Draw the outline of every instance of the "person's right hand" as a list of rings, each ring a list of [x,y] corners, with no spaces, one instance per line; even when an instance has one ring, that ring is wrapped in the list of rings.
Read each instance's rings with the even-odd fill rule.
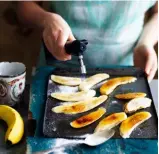
[[[58,60],[64,61],[69,60],[71,59],[71,55],[67,54],[64,47],[67,41],[73,42],[72,41],[76,40],[75,39],[69,26],[63,18],[59,15],[51,13],[47,13],[44,23],[43,35],[43,39],[46,46],[50,53]]]

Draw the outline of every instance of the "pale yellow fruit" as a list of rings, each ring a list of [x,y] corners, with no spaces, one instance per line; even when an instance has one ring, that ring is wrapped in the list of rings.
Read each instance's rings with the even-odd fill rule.
[[[22,118],[18,112],[14,109],[11,107],[4,105],[0,105],[0,119],[4,120],[7,123],[8,127],[7,131],[5,135],[5,141],[9,141],[13,144],[15,144],[19,142],[22,138],[24,133],[24,123]]]

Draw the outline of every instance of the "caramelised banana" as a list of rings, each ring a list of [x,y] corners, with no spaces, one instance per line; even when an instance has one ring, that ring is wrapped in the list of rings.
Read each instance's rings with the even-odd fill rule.
[[[73,103],[64,103],[63,105],[57,106],[53,108],[52,109],[53,112],[58,113],[73,114],[75,114],[85,112],[94,108],[101,104],[105,101],[107,100],[107,96],[105,95],[101,95],[103,96],[90,98],[86,100]]]
[[[109,130],[121,123],[121,122],[127,118],[127,116],[124,112],[120,112],[118,113],[114,113],[106,117],[102,120],[100,121],[95,130],[95,132],[97,132],[105,130]]]
[[[81,117],[77,119],[70,123],[70,125],[74,128],[81,128],[91,124],[96,121],[104,115],[106,111],[106,109],[101,107],[102,108],[100,108],[97,110]]]
[[[146,93],[140,92],[135,92],[131,93],[119,94],[115,95],[115,98],[122,99],[132,99],[136,98],[145,97],[146,95]]]
[[[128,76],[126,77],[122,77],[114,78],[109,80],[101,86],[100,91],[101,94],[109,95],[117,86],[133,82],[134,82],[138,79],[136,77]]]
[[[147,120],[151,117],[151,114],[148,112],[139,112],[129,117],[121,123],[120,128],[120,135],[124,138],[129,138],[129,137],[134,129],[142,123]]]

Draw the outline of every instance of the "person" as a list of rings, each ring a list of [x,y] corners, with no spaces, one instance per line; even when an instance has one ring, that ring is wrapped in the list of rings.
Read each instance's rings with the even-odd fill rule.
[[[50,1],[50,11],[43,10],[36,2],[18,2],[18,16],[21,22],[31,27],[35,27],[41,29],[44,44],[49,52],[53,56],[46,56],[49,54],[44,54],[44,49],[42,45],[42,51],[40,55],[40,61],[39,66],[47,62],[47,64],[51,64],[58,67],[78,67],[77,57],[67,54],[64,47],[66,43],[74,41],[76,39],[86,39],[89,43],[87,47],[87,51],[84,54],[84,61],[87,67],[119,66],[133,66],[142,68],[146,72],[149,82],[153,79],[157,69],[157,56],[154,47],[158,40],[158,6],[156,1],[150,1],[152,0],[144,1],[99,1]],[[145,13],[151,9],[152,15],[146,24],[144,24],[144,19]]]

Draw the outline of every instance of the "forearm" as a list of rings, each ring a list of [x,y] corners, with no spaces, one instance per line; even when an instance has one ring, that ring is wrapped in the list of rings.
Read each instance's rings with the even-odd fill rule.
[[[158,39],[158,13],[154,13],[150,19],[145,25],[144,27],[141,35],[138,42],[138,45],[142,45],[153,46],[157,43]]]
[[[18,17],[21,23],[22,23],[28,26],[29,27],[36,27],[42,29],[43,29],[43,27],[45,22],[45,18],[48,13],[48,12],[43,9],[37,4],[34,2],[25,2],[21,1],[23,2],[18,2],[18,6],[17,11]]]

